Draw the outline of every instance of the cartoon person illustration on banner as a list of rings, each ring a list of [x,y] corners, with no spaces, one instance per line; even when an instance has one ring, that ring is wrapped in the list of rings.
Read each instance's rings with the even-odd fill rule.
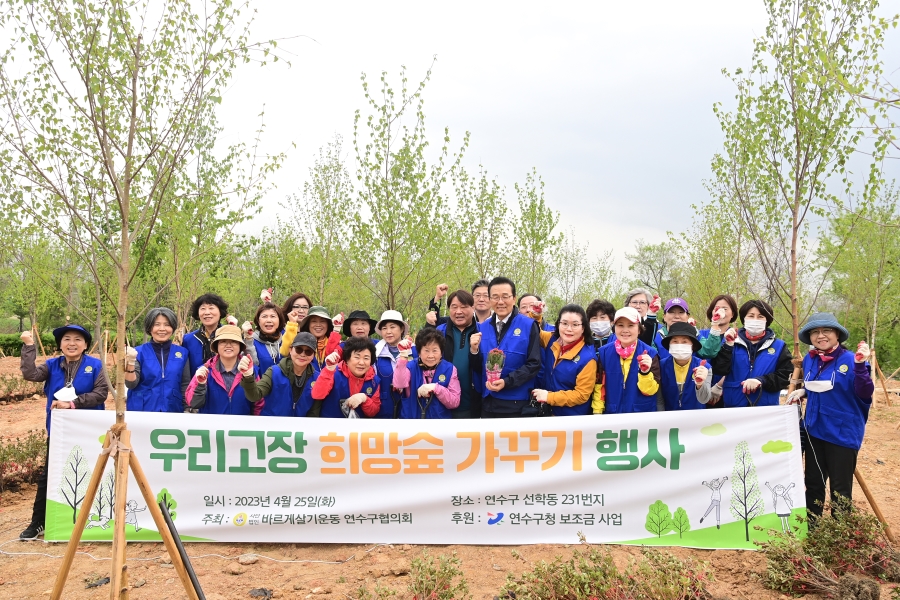
[[[125,523],[133,525],[136,532],[141,530],[137,520],[137,512],[144,511],[147,507],[137,508],[137,502],[133,500],[129,500],[126,504],[126,512]]]
[[[793,502],[790,495],[790,490],[794,487],[795,483],[791,483],[786,487],[780,484],[776,484],[774,488],[767,481],[765,484],[772,493],[773,497],[773,503],[776,515],[780,518],[783,532],[789,532],[789,519],[791,515],[793,506]]]
[[[710,481],[704,481],[701,483],[712,491],[711,496],[711,501],[709,506],[702,518],[700,520],[701,524],[714,508],[716,512],[716,525],[717,529],[720,529],[720,515],[721,489],[728,477],[724,475],[724,477],[714,479]]]

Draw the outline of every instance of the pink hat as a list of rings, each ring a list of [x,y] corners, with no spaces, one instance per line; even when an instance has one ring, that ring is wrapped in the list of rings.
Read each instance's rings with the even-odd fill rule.
[[[613,319],[613,323],[617,322],[620,318],[624,318],[633,323],[638,324],[640,323],[640,314],[635,308],[631,307],[624,307],[617,310]]]

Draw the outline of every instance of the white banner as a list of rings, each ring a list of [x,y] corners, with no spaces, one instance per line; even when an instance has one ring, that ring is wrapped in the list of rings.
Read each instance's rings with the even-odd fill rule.
[[[579,531],[592,543],[623,543],[720,548],[748,548],[768,534],[753,527],[780,529],[798,524],[792,515],[805,515],[797,408],[781,406],[620,415],[496,420],[398,420],[281,418],[128,412],[126,418],[136,454],[156,495],[168,501],[179,532],[186,541],[326,543],[500,544],[575,543]],[[83,540],[112,540],[113,468],[110,460],[95,501],[88,507],[83,498],[105,435],[114,418],[112,411],[52,411],[46,540],[68,540],[78,511],[91,511]],[[133,477],[127,486],[126,527],[128,540],[159,540],[154,524]]]

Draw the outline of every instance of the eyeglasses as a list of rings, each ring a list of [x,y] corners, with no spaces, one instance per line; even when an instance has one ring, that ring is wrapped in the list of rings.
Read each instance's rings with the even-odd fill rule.
[[[634,300],[629,303],[629,306],[635,307],[642,306],[649,306],[649,303],[645,301],[640,301]]]
[[[560,328],[574,329],[578,328],[582,328],[582,323],[580,322],[570,322],[564,321],[559,324]]]
[[[476,299],[488,299],[489,295],[485,293],[477,293],[472,296]]]
[[[306,347],[294,347],[293,349],[298,355],[305,356],[312,356],[316,353],[313,349]]]
[[[508,301],[514,298],[514,296],[507,294],[505,295],[494,295],[490,296],[490,300],[495,301]]]
[[[291,309],[302,312],[306,312],[311,308],[307,305],[293,305]]]

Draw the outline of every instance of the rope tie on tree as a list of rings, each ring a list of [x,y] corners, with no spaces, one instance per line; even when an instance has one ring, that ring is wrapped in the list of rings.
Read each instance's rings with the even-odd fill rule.
[[[101,450],[101,455],[105,455],[108,454],[110,458],[114,458],[120,452],[130,452],[132,449],[124,445],[120,440],[118,434],[111,434],[109,446]]]

